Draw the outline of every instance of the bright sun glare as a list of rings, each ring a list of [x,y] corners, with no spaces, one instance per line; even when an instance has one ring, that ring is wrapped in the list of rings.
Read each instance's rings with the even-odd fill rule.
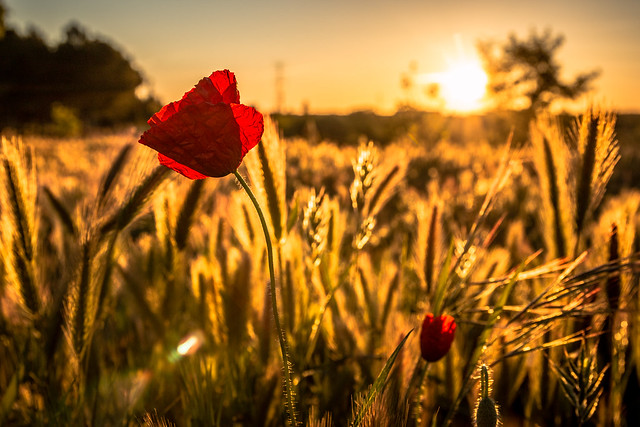
[[[482,67],[478,62],[472,61],[454,63],[446,72],[442,74],[441,89],[441,93],[445,101],[447,109],[462,112],[468,112],[482,108],[482,100],[485,94],[488,79],[486,74]]]
[[[465,113],[472,112],[482,109],[488,78],[478,59],[464,59],[451,63],[446,71],[437,73],[428,73],[420,76],[419,81],[425,84],[436,84],[439,88],[438,94],[444,104],[444,110]]]

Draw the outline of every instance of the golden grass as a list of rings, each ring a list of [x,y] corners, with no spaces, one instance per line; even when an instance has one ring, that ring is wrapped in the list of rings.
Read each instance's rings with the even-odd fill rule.
[[[500,406],[500,416],[533,424],[591,421],[623,423],[618,414],[635,409],[628,391],[637,385],[640,360],[639,273],[640,194],[635,188],[611,198],[604,191],[618,158],[611,115],[590,111],[570,130],[548,117],[541,117],[531,126],[531,142],[518,151],[479,143],[465,147],[442,141],[429,149],[414,142],[398,142],[383,148],[369,142],[358,148],[280,138],[275,124],[267,122],[264,142],[247,156],[240,172],[249,176],[275,237],[278,307],[283,316],[293,374],[291,384],[301,419],[311,426],[471,424],[480,365],[480,394]],[[191,182],[156,165],[154,157],[129,134],[79,140],[3,140],[1,188],[2,237],[0,283],[0,423],[12,425],[52,424],[65,425],[285,425],[281,367],[270,305],[266,251],[257,217],[232,177]],[[453,314],[458,326],[453,346],[443,361],[426,364],[419,355],[419,326],[426,312]],[[489,367],[494,381],[491,396],[485,393]]]

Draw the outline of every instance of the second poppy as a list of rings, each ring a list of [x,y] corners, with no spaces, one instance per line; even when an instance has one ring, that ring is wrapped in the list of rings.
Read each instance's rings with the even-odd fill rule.
[[[449,315],[434,316],[432,313],[428,313],[423,320],[420,336],[420,344],[422,357],[427,361],[432,362],[438,361],[446,355],[450,349],[455,335],[456,325],[454,318]]]

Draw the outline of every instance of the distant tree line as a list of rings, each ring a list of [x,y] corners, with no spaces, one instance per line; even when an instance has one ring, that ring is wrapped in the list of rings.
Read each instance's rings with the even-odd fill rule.
[[[143,82],[143,77],[123,54],[106,41],[92,37],[78,24],[71,24],[66,28],[64,40],[56,46],[49,46],[34,28],[24,35],[7,26],[4,20],[6,15],[4,7],[0,2],[0,128],[9,127],[21,129],[28,125],[47,123],[56,118],[74,116],[84,125],[103,127],[142,122],[161,106],[152,96],[141,100],[136,94],[136,90]]]

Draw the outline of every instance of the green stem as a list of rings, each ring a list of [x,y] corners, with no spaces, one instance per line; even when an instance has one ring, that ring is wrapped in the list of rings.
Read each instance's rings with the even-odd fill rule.
[[[272,244],[265,217],[261,208],[254,194],[242,176],[235,169],[234,174],[251,200],[258,214],[265,237],[270,275],[269,290],[271,297],[271,303],[280,346],[285,378],[285,391],[289,413],[290,422],[293,427],[298,426],[295,413],[295,407],[292,388],[293,384],[291,378],[290,366],[287,349],[286,336],[285,332],[282,328],[278,312],[276,293],[273,250]]]

